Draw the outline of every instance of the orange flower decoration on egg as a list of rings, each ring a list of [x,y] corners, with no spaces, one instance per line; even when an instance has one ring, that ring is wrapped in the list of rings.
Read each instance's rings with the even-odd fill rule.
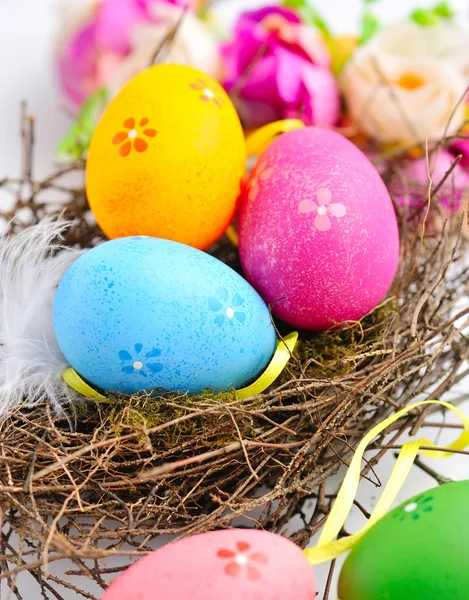
[[[118,132],[113,139],[113,145],[120,145],[118,152],[121,157],[127,157],[130,153],[133,147],[137,152],[141,153],[146,151],[148,147],[148,144],[144,137],[152,138],[157,135],[157,131],[152,128],[145,128],[149,123],[149,118],[142,118],[137,127],[135,118],[129,118],[124,121],[123,126],[126,130]]]
[[[206,82],[203,78],[198,78],[195,82],[190,84],[190,88],[200,93],[199,97],[202,102],[208,103],[212,103],[221,109],[223,105],[221,98],[217,94],[217,90]]]

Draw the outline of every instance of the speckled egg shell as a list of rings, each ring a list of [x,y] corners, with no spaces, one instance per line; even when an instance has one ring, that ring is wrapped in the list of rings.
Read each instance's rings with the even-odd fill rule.
[[[91,208],[100,226],[109,238],[137,235],[146,235],[174,240],[202,249],[207,248],[221,236],[233,218],[245,173],[246,150],[243,131],[234,106],[220,84],[209,76],[189,66],[167,64],[153,66],[132,79],[110,103],[96,129],[89,150],[86,173],[86,189]]]
[[[261,531],[243,530],[228,530],[202,534],[165,546],[132,566],[113,582],[104,596],[103,600],[193,600],[315,600],[316,595],[313,569],[308,564],[302,551],[290,541],[278,535]]]
[[[390,197],[381,178],[366,156],[343,136],[325,129],[310,127],[283,134],[261,155],[249,180],[242,199],[239,217],[240,254],[246,276],[267,302],[273,305],[274,314],[296,327],[314,330],[325,329],[347,321],[360,319],[380,302],[389,290],[397,269],[399,256],[399,238],[396,217]]]
[[[54,304],[54,328],[59,345],[68,362],[86,381],[103,390],[125,393],[133,393],[157,389],[196,393],[205,389],[224,390],[239,387],[259,374],[271,359],[276,346],[276,336],[267,307],[255,290],[239,275],[219,260],[196,249],[172,241],[143,237],[135,237],[109,241],[85,253],[69,268],[59,285]]]
[[[469,481],[461,481],[440,486],[409,500],[388,514],[368,531],[349,555],[342,569],[339,582],[339,596],[341,600],[468,600],[469,593]]]

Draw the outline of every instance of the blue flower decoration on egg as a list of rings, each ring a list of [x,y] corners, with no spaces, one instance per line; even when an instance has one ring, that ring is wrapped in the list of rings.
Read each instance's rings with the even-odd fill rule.
[[[163,370],[163,365],[154,360],[163,354],[159,348],[154,348],[148,352],[142,355],[143,348],[143,344],[137,342],[134,347],[134,353],[132,354],[126,350],[122,350],[117,354],[124,365],[121,370],[123,373],[130,374],[138,374],[144,377],[147,377],[146,369],[155,374]]]
[[[246,318],[245,312],[238,309],[243,306],[244,300],[237,293],[230,299],[229,293],[223,286],[217,289],[217,297],[211,297],[208,301],[209,308],[216,313],[220,313],[214,318],[214,323],[221,327],[227,320],[232,326],[234,322],[233,319],[237,319],[240,323],[244,323]]]

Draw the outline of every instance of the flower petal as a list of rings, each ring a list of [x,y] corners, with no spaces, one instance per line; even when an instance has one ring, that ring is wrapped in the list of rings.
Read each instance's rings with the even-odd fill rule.
[[[136,343],[134,347],[137,354],[139,354],[143,348],[143,344],[139,343]]]
[[[124,350],[121,350],[118,354],[119,358],[124,361],[125,360],[132,360],[132,357],[130,353]]]
[[[139,124],[139,125],[143,127],[144,126],[148,124],[149,123],[149,119],[145,117],[146,118],[142,118]]]
[[[201,84],[193,83],[189,85],[190,88],[195,90],[200,91],[203,89],[204,89],[202,85]]]
[[[299,203],[298,208],[298,212],[301,214],[307,214],[316,211],[318,207],[313,201],[309,200],[303,200]]]
[[[122,157],[127,157],[129,154],[131,150],[131,142],[129,141],[125,143],[119,148],[119,155]]]
[[[225,287],[220,287],[217,289],[217,293],[220,298],[224,301],[226,301],[228,298],[228,292]]]
[[[145,354],[146,358],[153,358],[161,356],[162,352],[161,350],[157,348],[153,348],[152,350]]]
[[[113,139],[113,144],[116,145],[122,143],[128,136],[129,135],[125,132],[120,132],[116,134]]]
[[[137,152],[141,153],[145,151],[148,147],[148,143],[143,139],[141,138],[136,138],[134,141],[134,147]]]
[[[244,299],[240,297],[241,296],[237,293],[236,293],[233,298],[232,302],[232,306],[237,307],[242,306],[244,303]]]
[[[249,543],[242,541],[238,542],[237,542],[236,546],[240,552],[245,552],[249,550],[251,546],[250,545]]]
[[[222,307],[222,305],[220,301],[216,298],[212,297],[213,298],[209,298],[208,302],[209,308],[213,311],[219,311]]]
[[[218,556],[222,558],[233,558],[235,555],[236,554],[232,551],[228,549],[221,549],[217,552],[217,556]]]
[[[203,94],[198,97],[204,102],[207,103],[211,102],[210,101],[210,99],[206,96]]]
[[[246,316],[244,312],[235,312],[234,316],[239,322],[244,323],[246,319]]]
[[[147,129],[143,131],[144,135],[145,135],[152,138],[156,136],[157,134],[156,130],[154,129]]]
[[[126,366],[121,369],[121,371],[127,374],[131,374],[135,372],[135,370],[133,366],[131,364],[130,366]]]
[[[220,327],[222,326],[225,320],[225,316],[223,315],[219,315],[214,319],[214,323],[218,325]]]
[[[274,171],[274,168],[267,168],[260,173],[259,178],[261,181],[265,181],[266,180],[271,176]]]
[[[326,231],[330,229],[331,227],[331,222],[329,217],[326,213],[326,215],[317,215],[314,222],[314,225],[318,231]]]
[[[325,188],[320,188],[322,189],[319,189],[316,196],[317,198],[318,203],[320,206],[327,205],[331,202],[332,195],[329,189]]]
[[[147,366],[150,371],[154,374],[155,374],[162,371],[163,369],[163,365],[160,363],[156,363],[148,362],[146,366]]]
[[[268,561],[267,556],[262,553],[254,553],[249,556],[250,560],[254,561],[260,564],[268,564]]]
[[[340,218],[346,215],[346,206],[341,203],[332,203],[329,208],[329,212],[334,216]]]
[[[248,200],[252,202],[256,199],[259,189],[258,183],[256,178],[252,183],[249,190],[248,196]]]
[[[225,567],[225,572],[229,575],[235,577],[239,575],[241,571],[241,566],[234,562],[229,562]]]
[[[124,121],[123,126],[128,129],[134,129],[135,125],[135,119],[133,118],[128,118],[128,119]]]
[[[257,568],[252,565],[248,564],[247,569],[248,579],[252,581],[257,581],[261,579],[261,574]]]

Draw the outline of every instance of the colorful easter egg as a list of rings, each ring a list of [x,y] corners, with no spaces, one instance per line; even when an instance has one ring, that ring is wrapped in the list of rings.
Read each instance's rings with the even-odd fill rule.
[[[93,136],[87,161],[86,186],[90,206],[100,226],[109,238],[137,235],[146,235],[168,239],[205,249],[220,237],[233,219],[245,171],[246,150],[242,128],[234,106],[221,86],[209,76],[189,66],[170,64],[153,66],[130,81],[108,106]]]
[[[145,237],[130,237],[107,242],[81,255],[67,270],[57,290],[54,306],[54,327],[58,343],[68,362],[84,380],[103,390],[124,393],[161,390],[197,393],[205,389],[226,390],[239,387],[259,374],[271,359],[276,345],[276,336],[268,308],[254,289],[238,274],[219,260],[199,250],[171,241]]]
[[[370,529],[350,553],[342,569],[339,584],[339,596],[341,600],[467,600],[469,587],[469,481],[462,481],[443,485],[413,498],[391,512]]]
[[[399,256],[399,237],[396,217],[392,203],[383,181],[368,159],[357,147],[337,133],[321,128],[308,127],[286,133],[275,140],[259,158],[248,182],[241,203],[239,218],[239,241],[241,258],[245,274],[264,299],[273,306],[273,313],[294,326],[314,330],[326,329],[347,321],[360,319],[380,302],[389,290],[397,269]]]
[[[102,600],[154,600],[168,598],[176,600],[315,600],[316,596],[314,574],[303,553],[295,544],[276,534],[254,530],[228,530],[200,534],[168,545],[154,552],[128,569],[110,585]]]

